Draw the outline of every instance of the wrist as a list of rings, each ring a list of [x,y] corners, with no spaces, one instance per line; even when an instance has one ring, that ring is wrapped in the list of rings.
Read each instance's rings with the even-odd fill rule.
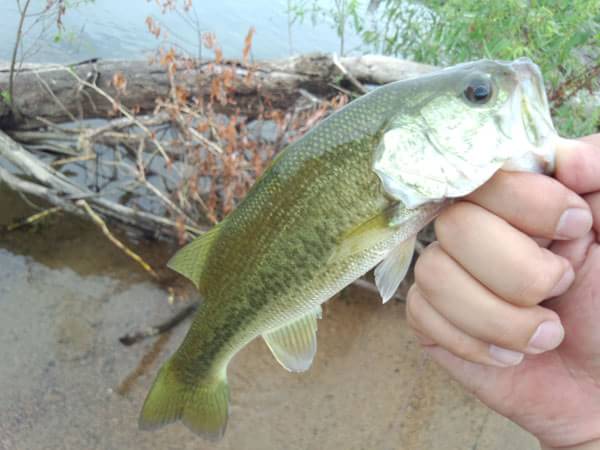
[[[562,447],[553,447],[547,446],[541,443],[541,450],[600,450],[600,440],[595,440],[593,441],[588,441],[588,442],[572,446]]]

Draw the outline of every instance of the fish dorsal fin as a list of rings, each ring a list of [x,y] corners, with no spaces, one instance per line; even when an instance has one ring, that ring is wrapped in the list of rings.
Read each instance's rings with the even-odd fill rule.
[[[393,248],[378,266],[375,270],[375,283],[384,303],[386,303],[394,294],[407,273],[411,263],[416,241],[416,234]]]
[[[321,308],[319,305],[315,310],[279,328],[264,334],[263,338],[276,359],[284,368],[291,372],[303,372],[309,369],[315,355],[317,346],[316,336],[317,326],[317,319],[321,319]]]
[[[167,264],[169,268],[177,272],[190,280],[198,289],[201,274],[204,268],[205,262],[210,249],[215,239],[219,234],[219,224],[207,232],[203,234],[182,248],[171,258]]]

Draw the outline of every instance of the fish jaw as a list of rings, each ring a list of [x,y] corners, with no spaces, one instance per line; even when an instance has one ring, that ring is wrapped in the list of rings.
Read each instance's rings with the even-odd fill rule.
[[[555,158],[558,135],[553,124],[540,70],[529,58],[520,58],[512,63],[515,70],[518,81],[517,91],[510,105],[512,111],[507,112],[515,117],[512,129],[515,135],[521,137],[520,141],[526,144],[520,147],[520,151],[502,166],[502,170],[513,171],[526,171],[553,175],[555,168]],[[521,114],[517,114],[520,109]]]

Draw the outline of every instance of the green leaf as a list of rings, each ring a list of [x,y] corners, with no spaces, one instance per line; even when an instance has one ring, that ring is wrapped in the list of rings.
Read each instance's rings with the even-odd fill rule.
[[[0,90],[0,97],[7,105],[11,105],[12,104],[12,100],[9,92],[4,90]]]

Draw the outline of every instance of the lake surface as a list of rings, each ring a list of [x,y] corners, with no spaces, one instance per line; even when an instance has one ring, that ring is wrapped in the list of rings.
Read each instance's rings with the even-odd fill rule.
[[[51,27],[42,40],[37,39],[42,27],[36,26],[27,33],[26,46],[30,54],[29,62],[75,62],[95,57],[110,59],[139,58],[152,53],[163,38],[157,39],[149,33],[145,20],[149,16],[162,24],[168,35],[167,41],[192,55],[198,55],[199,32],[214,32],[226,57],[235,58],[240,56],[246,34],[252,25],[256,29],[252,54],[256,59],[279,58],[293,54],[319,51],[330,52],[339,51],[339,41],[334,30],[325,25],[313,26],[309,17],[303,23],[295,22],[288,31],[287,1],[277,0],[223,0],[217,1],[199,0],[193,1],[194,11],[186,15],[175,12],[162,13],[154,0],[97,0],[92,3],[85,3],[67,12],[64,21],[66,32],[60,43],[51,42],[57,27]],[[18,11],[15,0],[1,0],[0,6],[0,60],[11,59],[18,19]],[[360,47],[360,41],[354,33],[348,32],[346,47],[351,50]],[[47,0],[32,0],[31,12],[41,11]],[[326,7],[334,1],[320,1]]]
[[[161,322],[183,305],[169,305],[166,291],[104,238],[95,226],[67,215],[58,215],[29,229],[20,229],[0,236],[0,450],[85,449],[117,450],[132,449],[222,449],[241,450],[322,449],[493,450],[538,448],[533,438],[503,418],[489,411],[425,357],[406,325],[403,303],[394,300],[383,306],[374,294],[357,288],[349,289],[325,305],[323,319],[319,323],[319,349],[312,369],[304,374],[288,374],[275,362],[262,340],[255,340],[234,359],[229,370],[232,398],[231,415],[226,436],[218,445],[208,444],[177,424],[155,432],[137,431],[137,416],[144,397],[161,362],[176,349],[189,324],[189,320],[170,333],[126,348],[117,339],[124,334]],[[41,46],[30,60],[71,62],[92,57],[113,58],[139,58],[155,49],[156,41],[147,32],[143,21],[148,14],[163,18],[155,5],[144,0],[99,0],[68,14],[64,21],[74,38]],[[253,53],[255,58],[282,57],[290,53],[285,2],[223,0],[219,2],[195,1],[202,30],[216,31],[227,56],[237,57],[249,25],[257,27]],[[336,50],[336,34],[324,26],[314,29],[309,24],[293,27],[293,51]],[[37,212],[35,199],[24,199],[0,186],[0,225]],[[9,58],[17,20],[14,2],[7,0],[0,2],[0,60]],[[131,246],[156,267],[162,267],[173,249],[155,242],[130,242]],[[177,43],[194,53],[197,33],[175,14],[164,19],[168,27],[177,31]],[[46,1],[33,1],[37,8]]]

